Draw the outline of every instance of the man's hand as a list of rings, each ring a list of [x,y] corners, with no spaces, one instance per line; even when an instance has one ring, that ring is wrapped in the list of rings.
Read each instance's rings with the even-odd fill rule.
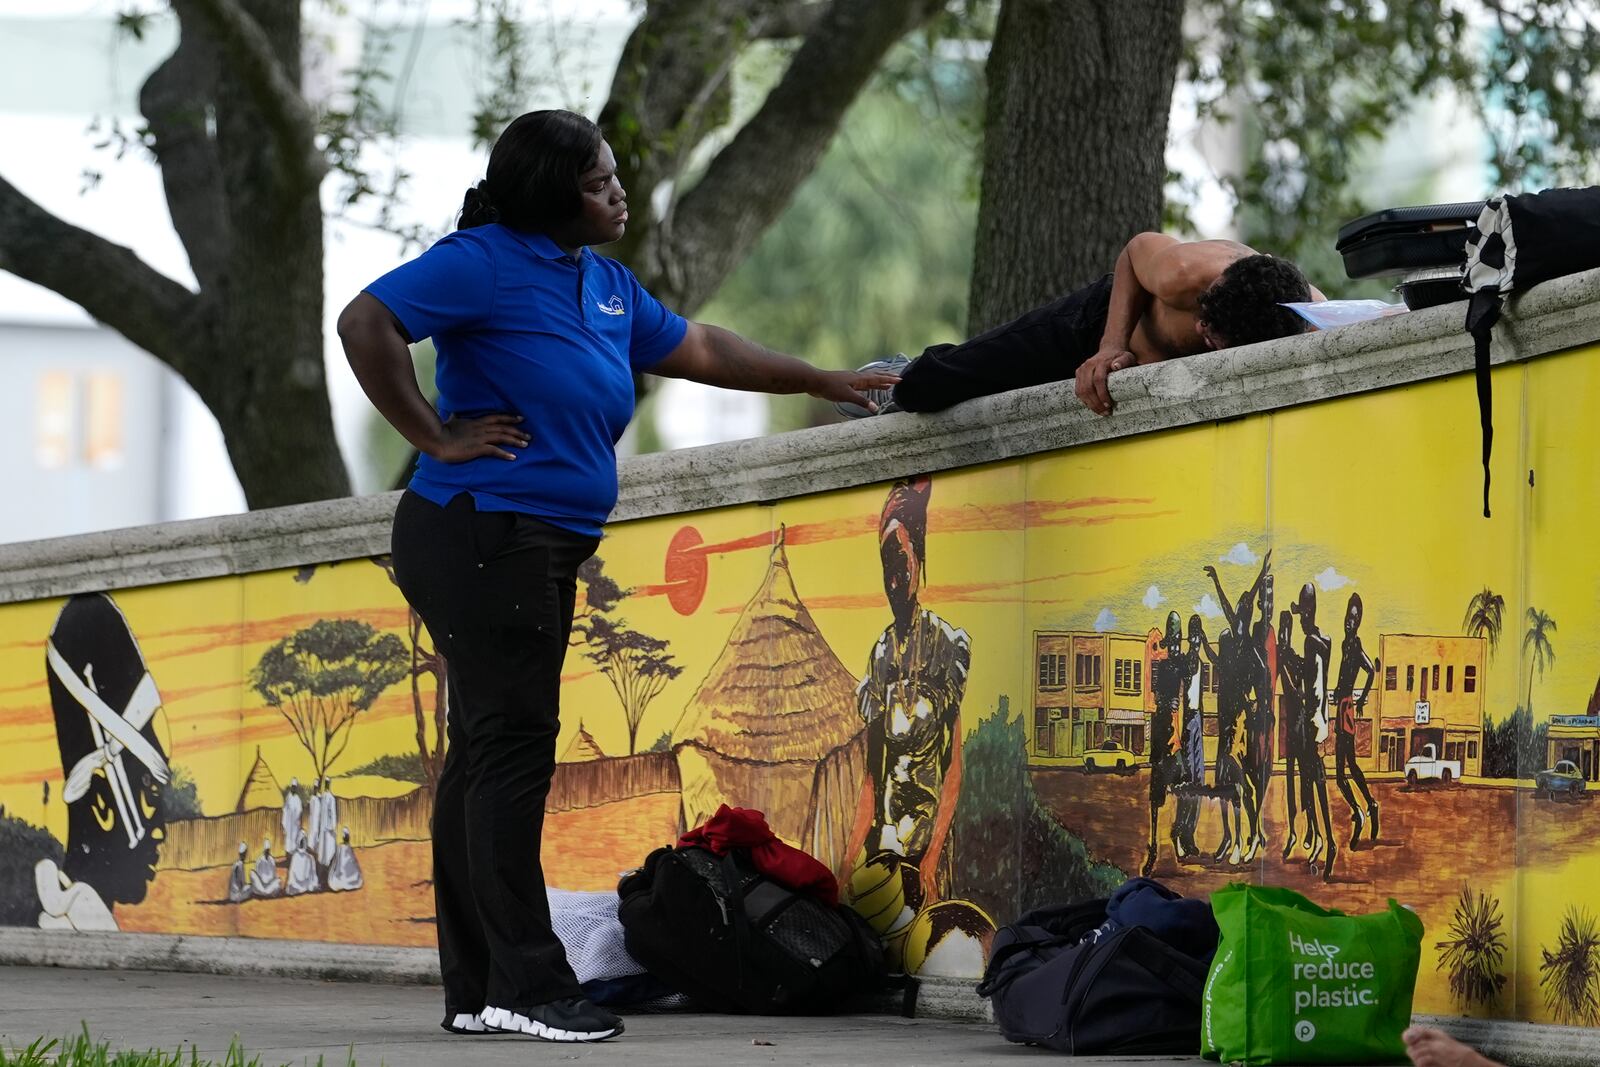
[[[866,390],[879,390],[890,389],[900,381],[898,376],[879,372],[865,373],[854,371],[819,371],[817,380],[807,391],[809,395],[823,400],[858,404],[875,413],[879,410],[877,404],[862,393]]]
[[[1091,410],[1100,415],[1109,415],[1113,407],[1108,388],[1108,377],[1111,372],[1134,366],[1137,362],[1136,355],[1124,349],[1104,348],[1080,365],[1075,378],[1075,394]]]
[[[517,459],[516,455],[499,446],[526,447],[530,440],[529,436],[515,425],[523,421],[521,415],[496,414],[472,419],[453,417],[442,425],[438,440],[430,447],[424,450],[430,457],[448,463],[459,463],[482,457],[492,457],[508,460]]]

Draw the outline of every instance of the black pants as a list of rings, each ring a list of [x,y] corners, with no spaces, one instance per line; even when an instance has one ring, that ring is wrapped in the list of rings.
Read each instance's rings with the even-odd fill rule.
[[[555,765],[560,678],[575,606],[577,569],[595,551],[598,541],[514,512],[479,512],[465,492],[444,508],[407,491],[394,520],[392,552],[397,582],[448,663],[449,701],[447,753],[434,800],[433,849],[437,931],[447,1013],[475,1013],[487,1005],[520,1009],[579,994],[578,984],[552,927],[539,855],[544,807]]]
[[[942,344],[929,347],[905,371],[893,394],[896,404],[908,411],[937,411],[977,397],[1068,379],[1075,375],[1080,365],[1098,351],[1106,325],[1113,276],[1107,275],[1092,284],[1028,312],[1021,317],[960,344]]]
[[[1364,775],[1357,761],[1355,736],[1342,730],[1336,733],[1335,746],[1335,764],[1337,785],[1352,813],[1369,811],[1373,804],[1372,796]],[[1352,779],[1361,794],[1364,802],[1359,809],[1350,783]]]

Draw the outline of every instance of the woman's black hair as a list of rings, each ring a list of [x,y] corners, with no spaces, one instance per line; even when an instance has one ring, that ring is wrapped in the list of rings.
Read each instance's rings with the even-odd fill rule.
[[[486,179],[466,191],[458,223],[458,230],[498,222],[514,229],[545,232],[578,216],[581,204],[580,176],[595,165],[602,139],[600,128],[583,116],[563,110],[545,110],[523,114],[509,124],[496,141],[489,158]]]

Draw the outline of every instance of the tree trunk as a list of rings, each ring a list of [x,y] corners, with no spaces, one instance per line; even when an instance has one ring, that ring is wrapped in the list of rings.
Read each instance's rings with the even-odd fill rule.
[[[1164,150],[1182,40],[1183,0],[1004,0],[987,69],[988,94],[982,180],[968,323],[969,334],[977,334],[1110,272],[1124,243],[1136,233],[1160,227],[1166,169]]]

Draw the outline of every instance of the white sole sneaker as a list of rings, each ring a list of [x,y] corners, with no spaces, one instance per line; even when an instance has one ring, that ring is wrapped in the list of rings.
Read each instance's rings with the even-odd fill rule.
[[[478,1014],[464,1013],[457,1013],[453,1018],[441,1023],[441,1027],[449,1033],[464,1036],[498,1036],[502,1032],[486,1026]]]
[[[566,1030],[548,1026],[525,1015],[501,1008],[486,1007],[479,1018],[490,1032],[522,1034],[550,1042],[598,1042],[620,1035],[624,1029],[622,1025],[607,1030],[587,1032]]]

